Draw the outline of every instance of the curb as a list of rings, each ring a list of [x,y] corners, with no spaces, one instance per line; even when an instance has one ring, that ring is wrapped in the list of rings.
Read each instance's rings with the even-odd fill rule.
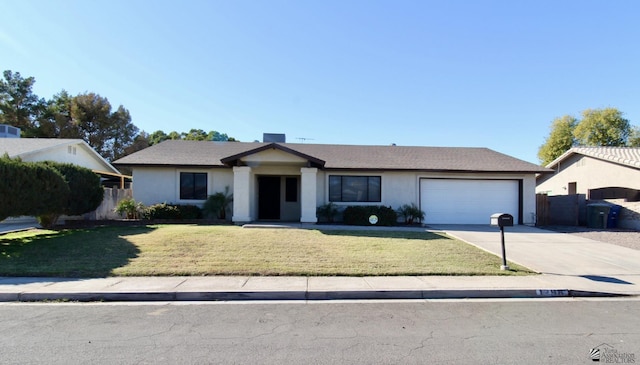
[[[311,301],[346,300],[425,299],[472,299],[531,298],[584,297],[628,297],[633,295],[625,294],[559,289],[497,289],[475,290],[463,289],[459,290],[367,290],[345,291],[242,291],[192,292],[110,292],[64,293],[60,292],[16,293],[0,293],[0,302],[74,301],[83,302],[94,302],[98,301],[113,302],[119,302],[134,301],[138,302],[153,301],[266,301],[274,300]]]

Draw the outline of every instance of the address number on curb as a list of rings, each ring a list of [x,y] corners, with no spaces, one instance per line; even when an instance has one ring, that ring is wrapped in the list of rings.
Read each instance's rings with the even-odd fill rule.
[[[553,289],[540,289],[536,290],[536,296],[551,297],[565,297],[569,296],[569,291],[567,290]]]

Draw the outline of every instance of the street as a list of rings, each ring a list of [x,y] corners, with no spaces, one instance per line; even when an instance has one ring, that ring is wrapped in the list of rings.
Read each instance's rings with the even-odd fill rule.
[[[636,299],[615,299],[587,300],[583,299],[502,300],[367,301],[335,302],[119,303],[16,303],[0,304],[0,364],[338,364],[591,364],[590,350],[599,346],[614,350],[640,363],[640,302]]]

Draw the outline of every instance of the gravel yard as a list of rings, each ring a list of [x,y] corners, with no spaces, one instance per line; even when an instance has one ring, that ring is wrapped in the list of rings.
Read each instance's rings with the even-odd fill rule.
[[[634,249],[640,250],[640,231],[636,231],[617,229],[605,230],[576,226],[545,226],[540,228],[574,235],[598,241],[617,245]]]

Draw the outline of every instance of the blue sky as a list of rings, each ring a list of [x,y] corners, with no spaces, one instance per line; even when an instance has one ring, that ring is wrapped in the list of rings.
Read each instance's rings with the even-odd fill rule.
[[[640,2],[631,0],[603,1],[473,1],[281,0],[177,1],[108,0],[74,1],[1,0],[0,5],[0,71],[8,69],[36,78],[34,92],[47,100],[64,88],[73,95],[87,91],[107,97],[115,109],[120,104],[130,111],[134,125],[147,132],[197,129],[216,130],[243,141],[261,140],[263,133],[286,133],[288,142],[350,144],[453,146],[486,147],[538,164],[536,155],[554,118],[567,114],[577,116],[586,108],[617,107],[633,125],[640,125]]]

